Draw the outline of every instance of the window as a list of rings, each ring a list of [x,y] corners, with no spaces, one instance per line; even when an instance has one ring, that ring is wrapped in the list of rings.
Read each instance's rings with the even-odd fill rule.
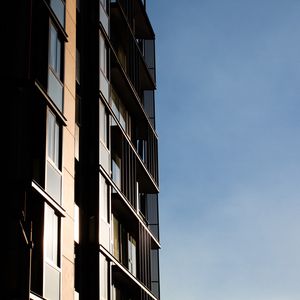
[[[54,12],[59,21],[62,26],[63,28],[65,24],[65,5],[64,1],[60,0],[50,0],[50,6]]]
[[[60,39],[58,33],[56,29],[52,23],[50,23],[49,38],[49,58],[48,64],[49,62],[48,81],[48,93],[50,97],[57,107],[62,111],[63,107],[63,87],[62,82],[63,72],[63,55],[62,57],[63,49],[63,44]]]
[[[100,163],[107,173],[110,174],[111,166],[110,160],[109,141],[109,115],[107,111],[106,110],[104,103],[103,103],[100,98],[99,103],[99,130],[100,150],[99,148]]]
[[[60,128],[58,123],[57,123],[55,115],[49,110],[48,109],[47,122],[47,133],[48,155],[48,159],[50,159],[59,170],[60,164],[59,160],[60,144]]]
[[[106,46],[104,37],[102,33],[100,32],[99,38],[100,58],[99,56],[100,65],[100,69],[105,76],[108,77],[107,74],[107,46]]]
[[[136,242],[134,238],[118,220],[113,214],[113,253],[114,257],[120,261],[123,265],[127,267],[130,272],[135,276],[136,276],[137,267]]]
[[[61,127],[57,121],[55,116],[49,108],[47,111],[47,152],[46,181],[46,190],[50,196],[60,204],[61,200],[61,170],[60,172],[61,164]]]
[[[113,181],[120,190],[121,188],[121,158],[115,154],[112,158],[112,179]]]
[[[55,300],[60,300],[60,279],[61,275],[60,262],[60,219],[52,208],[46,204],[45,205],[44,232],[44,297],[48,299]]]
[[[127,134],[128,135],[130,136],[131,130],[131,120],[129,115],[125,107],[121,101],[117,94],[113,88],[111,88],[111,94],[110,101],[110,105],[114,113],[114,114],[120,123],[121,126]]]
[[[58,78],[61,78],[61,67],[62,61],[61,57],[62,51],[62,44],[58,36],[58,33],[56,29],[51,22],[50,27],[50,45],[49,60],[49,64],[52,68]]]
[[[137,139],[136,144],[137,151],[140,157],[143,161],[143,162],[147,164],[147,141],[143,139]]]
[[[99,30],[99,67],[100,71],[99,80],[100,90],[102,94],[107,101],[109,101],[109,91],[108,72],[108,51],[103,34]]]
[[[131,273],[135,276],[136,276],[136,242],[134,238],[130,235],[128,235],[128,268]]]

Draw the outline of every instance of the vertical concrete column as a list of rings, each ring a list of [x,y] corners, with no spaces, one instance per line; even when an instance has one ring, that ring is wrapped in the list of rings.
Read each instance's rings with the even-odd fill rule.
[[[66,211],[66,216],[62,221],[62,299],[74,299],[74,238],[71,237],[74,236],[74,199],[75,170],[74,157],[75,135],[75,108],[76,86],[75,76],[76,68],[76,0],[66,0],[66,32],[68,36],[68,41],[65,45],[65,58],[64,81],[64,114],[67,120],[67,125],[64,129],[63,134],[63,166],[62,170],[63,174],[63,207]]]

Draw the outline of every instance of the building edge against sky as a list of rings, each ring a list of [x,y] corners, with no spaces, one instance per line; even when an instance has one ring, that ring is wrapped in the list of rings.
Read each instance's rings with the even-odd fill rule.
[[[2,94],[7,95],[4,104],[5,123],[3,141],[4,149],[3,212],[4,256],[4,286],[3,299],[46,299],[53,300],[80,299],[147,300],[160,298],[159,271],[158,161],[158,138],[155,128],[155,35],[146,12],[146,0],[103,0],[97,1],[53,0],[6,1],[2,10],[3,34],[4,69],[1,76]]]

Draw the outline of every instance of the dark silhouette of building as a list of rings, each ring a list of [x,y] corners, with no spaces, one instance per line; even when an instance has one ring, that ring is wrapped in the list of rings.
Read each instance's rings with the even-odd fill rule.
[[[1,14],[3,68],[1,78],[3,113],[3,159],[4,171],[2,204],[3,238],[2,242],[4,289],[1,299],[100,300],[134,300],[159,299],[159,244],[157,134],[155,130],[155,36],[146,11],[146,0],[114,0],[87,1],[63,0],[13,0],[3,3]]]

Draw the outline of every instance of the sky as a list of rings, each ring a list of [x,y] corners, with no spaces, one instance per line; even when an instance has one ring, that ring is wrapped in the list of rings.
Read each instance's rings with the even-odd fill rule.
[[[162,248],[160,254],[161,300],[300,300],[300,0],[198,0],[183,1],[173,0],[147,0],[148,14],[156,34],[156,61],[157,69],[156,120],[159,141],[160,195],[160,239]]]

